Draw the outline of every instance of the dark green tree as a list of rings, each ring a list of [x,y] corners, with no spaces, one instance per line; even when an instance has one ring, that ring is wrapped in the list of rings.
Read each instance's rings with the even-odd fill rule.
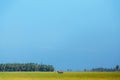
[[[12,64],[0,64],[0,70],[1,72],[6,71],[54,71],[54,67],[51,65],[35,64],[36,63],[27,63],[23,64],[16,63]]]
[[[115,67],[115,71],[119,71],[119,65],[116,65]]]

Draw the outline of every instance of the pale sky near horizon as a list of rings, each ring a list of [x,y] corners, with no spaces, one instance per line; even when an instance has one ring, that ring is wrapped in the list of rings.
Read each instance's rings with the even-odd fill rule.
[[[120,0],[0,0],[0,63],[23,63],[32,62],[37,63],[52,64],[57,69],[62,69],[67,70],[65,69],[81,70],[85,68],[89,69],[95,67],[106,67],[110,68],[113,67],[118,64],[120,65]]]

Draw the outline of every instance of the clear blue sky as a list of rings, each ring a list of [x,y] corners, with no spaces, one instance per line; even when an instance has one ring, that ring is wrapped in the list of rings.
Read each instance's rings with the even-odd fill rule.
[[[67,69],[80,70],[86,68],[91,69],[89,68],[98,67],[106,67],[110,68],[115,66],[116,64],[120,64],[120,0],[0,0],[0,63],[21,63],[32,62],[39,63],[50,64],[54,65],[56,69]]]

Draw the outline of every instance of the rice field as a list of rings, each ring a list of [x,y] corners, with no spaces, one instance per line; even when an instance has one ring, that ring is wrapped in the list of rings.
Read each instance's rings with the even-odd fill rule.
[[[63,74],[59,74],[56,72],[0,72],[0,80],[120,80],[120,72],[64,72]]]

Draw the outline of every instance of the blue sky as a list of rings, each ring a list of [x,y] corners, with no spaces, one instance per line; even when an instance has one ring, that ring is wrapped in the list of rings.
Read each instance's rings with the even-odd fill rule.
[[[81,70],[85,68],[89,69],[95,67],[106,67],[110,68],[115,66],[116,64],[120,64],[120,4],[119,6],[120,2],[119,0],[0,0],[0,63],[23,63],[32,62],[39,63],[50,64],[54,65],[56,69],[62,69],[67,70],[65,69]]]

